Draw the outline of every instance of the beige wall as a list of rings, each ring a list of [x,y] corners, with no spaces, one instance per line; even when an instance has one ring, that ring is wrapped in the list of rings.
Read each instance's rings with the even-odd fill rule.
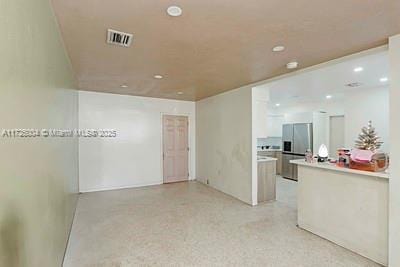
[[[400,79],[399,75],[400,71],[400,35],[392,37],[389,41],[390,78],[391,87],[390,90],[390,143],[391,143],[390,150],[391,161],[392,163],[390,169],[390,194],[389,227],[389,265],[395,267],[400,266],[400,185],[400,164],[398,164],[400,157],[400,121],[399,117],[400,111]]]
[[[82,129],[115,129],[118,135],[114,138],[79,138],[79,174],[80,192],[94,191],[162,184],[163,180],[162,155],[162,114],[189,116],[189,144],[190,148],[189,159],[189,168],[190,180],[195,178],[195,102],[133,96],[93,92],[79,91],[79,124]]]
[[[206,183],[207,178],[211,186],[225,193],[235,197],[249,204],[252,204],[252,92],[251,87],[244,87],[225,93],[204,99],[200,101],[196,102],[196,174],[197,180]]]
[[[0,266],[29,266],[52,267],[61,265],[76,202],[78,187],[78,143],[76,138],[27,138],[29,139],[0,137]],[[73,90],[74,82],[70,65],[63,47],[54,16],[48,0],[0,0],[0,31],[2,36],[0,46],[0,129],[19,128],[77,128],[78,103],[77,92]]]
[[[380,138],[380,141],[384,142],[380,150],[385,152],[389,152],[390,145],[389,132],[390,128],[389,119],[389,92],[388,87],[384,86],[385,87],[377,87],[360,90],[350,90],[345,95],[345,99],[343,102],[344,106],[345,124],[345,147],[353,147],[355,142],[357,139],[362,127],[366,126],[370,119]]]

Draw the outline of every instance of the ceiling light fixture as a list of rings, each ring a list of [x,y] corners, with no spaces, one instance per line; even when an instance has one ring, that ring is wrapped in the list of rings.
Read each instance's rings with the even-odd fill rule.
[[[387,82],[388,80],[388,78],[386,77],[382,77],[381,79],[380,77],[380,82]]]
[[[298,66],[298,62],[295,61],[287,63],[287,66],[286,64],[287,69],[296,69]]]
[[[158,79],[162,79],[163,77],[163,76],[158,74],[153,76],[155,77],[153,78]]]
[[[128,86],[129,85],[123,84],[119,87],[123,88],[127,88]]]
[[[181,92],[177,92],[178,95],[182,95],[184,93],[180,91]]]
[[[279,103],[276,103],[275,106],[278,107],[282,104]]]
[[[360,72],[364,70],[363,67],[356,67],[355,69],[354,67],[354,72]]]
[[[285,47],[281,45],[280,45],[273,47],[272,51],[275,52],[281,52],[285,50]]]
[[[331,99],[332,97],[332,95],[326,95],[326,99]]]
[[[182,15],[182,9],[180,7],[176,6],[169,6],[167,9],[168,16],[169,15],[173,17],[177,17]]]

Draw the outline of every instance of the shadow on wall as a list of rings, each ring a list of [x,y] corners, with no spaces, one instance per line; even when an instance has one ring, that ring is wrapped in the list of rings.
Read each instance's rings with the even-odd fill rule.
[[[22,220],[17,216],[16,207],[8,206],[5,211],[2,217],[3,218],[0,224],[0,266],[15,267],[23,266],[22,250],[23,250],[23,230]]]

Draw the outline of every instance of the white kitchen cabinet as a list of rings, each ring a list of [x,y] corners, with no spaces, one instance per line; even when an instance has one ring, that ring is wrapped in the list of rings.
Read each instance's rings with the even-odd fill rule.
[[[274,115],[268,114],[268,102],[263,100],[255,100],[256,106],[256,115],[255,120],[256,124],[254,125],[257,138],[276,137],[282,137],[282,126],[284,122],[284,115]]]
[[[268,113],[267,106],[267,101],[261,100],[256,100],[255,102],[256,106],[256,110],[255,108],[256,113],[254,129],[255,129],[257,139],[258,138],[264,138],[268,136],[268,130],[267,117]]]
[[[282,137],[282,126],[284,122],[284,116],[282,115],[267,115],[267,137]]]
[[[284,121],[285,124],[305,123],[312,123],[313,121],[313,112],[301,112],[299,113],[293,113],[285,114]]]

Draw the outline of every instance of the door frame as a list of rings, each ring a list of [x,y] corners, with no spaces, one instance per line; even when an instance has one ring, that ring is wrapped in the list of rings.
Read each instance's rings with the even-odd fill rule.
[[[189,148],[188,155],[188,168],[189,176],[187,181],[193,180],[192,175],[193,177],[191,160],[192,160],[191,154],[193,149],[191,146],[192,140],[191,135],[190,126],[192,122],[191,119],[191,115],[193,114],[182,112],[183,113],[165,112],[160,112],[160,163],[161,175],[160,179],[162,182],[162,184],[165,184],[164,179],[164,173],[163,156],[164,150],[163,143],[164,145],[163,137],[164,133],[163,132],[163,117],[164,115],[175,116],[182,116],[187,117],[188,123],[188,144]]]
[[[328,129],[327,133],[328,139],[328,149],[329,153],[332,153],[331,148],[331,118],[334,117],[343,117],[343,131],[344,143],[344,147],[346,147],[346,127],[345,114],[329,114],[327,117],[327,121]]]

